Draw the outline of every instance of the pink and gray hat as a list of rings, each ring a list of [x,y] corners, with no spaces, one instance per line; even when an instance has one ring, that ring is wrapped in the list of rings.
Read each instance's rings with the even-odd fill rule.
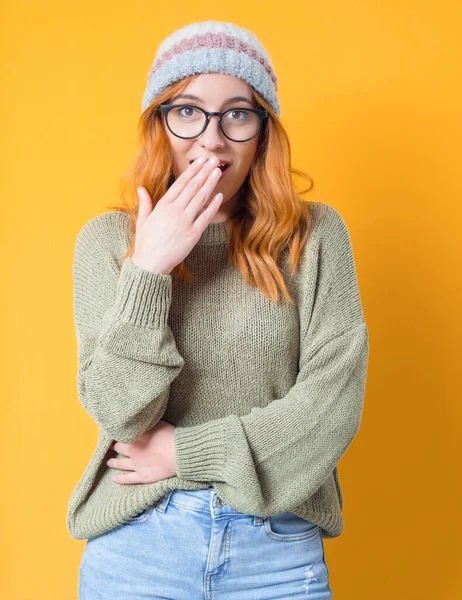
[[[232,75],[245,81],[257,91],[271,106],[275,113],[280,117],[280,107],[277,95],[277,78],[272,66],[270,56],[255,35],[243,28],[231,23],[216,21],[204,21],[190,24],[172,33],[160,45],[153,63],[148,73],[146,87],[142,101],[142,112],[146,109],[157,95],[171,84],[193,74],[206,73],[219,73]]]

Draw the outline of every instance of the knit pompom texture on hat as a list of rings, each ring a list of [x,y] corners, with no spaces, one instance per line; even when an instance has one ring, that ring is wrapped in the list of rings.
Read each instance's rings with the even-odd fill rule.
[[[207,73],[219,73],[231,75],[242,79],[255,89],[269,104],[277,116],[280,116],[280,106],[277,94],[277,78],[268,53],[255,35],[246,29],[231,23],[216,21],[205,21],[190,24],[173,32],[159,46],[151,67],[148,72],[147,82],[142,101],[142,112],[148,107],[156,96],[173,83],[194,74]]]

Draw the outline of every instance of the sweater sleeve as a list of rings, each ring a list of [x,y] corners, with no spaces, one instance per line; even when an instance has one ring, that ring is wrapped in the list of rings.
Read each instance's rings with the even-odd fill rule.
[[[328,209],[322,226],[323,236],[316,231],[302,267],[299,299],[300,333],[299,371],[295,383],[284,397],[270,401],[259,398],[250,412],[242,416],[234,414],[189,427],[176,427],[174,434],[178,477],[198,481],[213,481],[223,500],[243,512],[262,516],[291,510],[309,498],[329,476],[359,430],[365,392],[369,346],[367,329],[362,310],[350,238],[342,216],[327,204]]]
[[[167,405],[170,385],[185,364],[178,351],[167,318],[171,300],[171,276],[146,270],[134,265],[128,256],[119,267],[114,241],[120,234],[120,213],[105,213],[91,219],[81,228],[75,243],[73,266],[74,316],[78,353],[77,387],[79,400],[86,411],[111,439],[128,443],[133,441],[149,428],[154,427],[161,418]]]

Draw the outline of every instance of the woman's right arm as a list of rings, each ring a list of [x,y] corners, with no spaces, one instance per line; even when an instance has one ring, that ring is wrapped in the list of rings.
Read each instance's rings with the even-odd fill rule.
[[[113,241],[124,232],[124,225],[119,219],[130,219],[122,210],[98,215],[86,223],[77,236],[74,254],[74,317],[78,347],[78,394],[83,407],[99,426],[114,440],[130,443],[159,422],[167,407],[170,384],[179,374],[185,362],[178,352],[172,332],[167,323],[172,291],[171,270],[189,254],[220,207],[223,195],[219,194],[211,201],[211,196],[221,175],[216,157],[214,162],[196,160],[179,176],[155,206],[147,190],[142,188],[136,226],[134,262],[128,256],[119,268],[116,257],[121,251]]]
[[[155,426],[162,417],[167,406],[170,384],[179,374],[185,362],[178,351],[167,319],[171,301],[172,280],[170,275],[147,270],[133,264],[129,258],[124,259],[120,271],[110,244],[104,237],[104,219],[119,219],[127,215],[116,213],[105,213],[89,220],[79,232],[75,243],[73,267],[74,314],[78,352],[77,386],[79,399],[86,411],[112,440],[131,443],[147,430]]]

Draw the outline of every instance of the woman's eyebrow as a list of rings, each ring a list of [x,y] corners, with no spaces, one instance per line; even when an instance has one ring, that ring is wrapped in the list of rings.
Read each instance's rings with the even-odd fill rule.
[[[252,106],[252,101],[246,97],[242,96],[234,96],[230,98],[223,102],[222,106],[229,105],[227,104],[238,102],[246,102]],[[181,98],[184,99],[194,100],[198,102],[204,103],[204,100],[199,97],[192,94],[180,94],[172,98],[172,102]]]

